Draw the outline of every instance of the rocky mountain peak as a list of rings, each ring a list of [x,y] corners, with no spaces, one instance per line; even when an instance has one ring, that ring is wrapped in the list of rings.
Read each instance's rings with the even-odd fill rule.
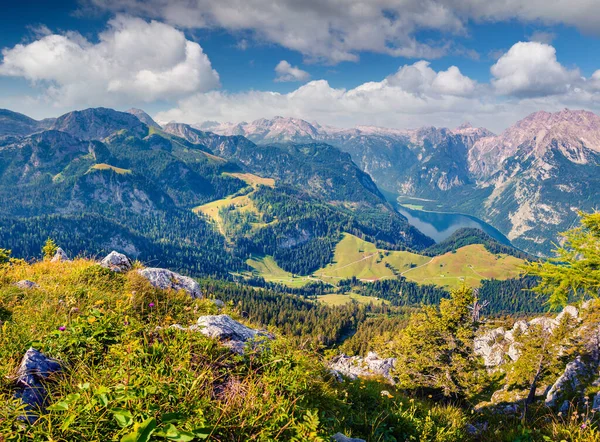
[[[143,123],[150,127],[153,127],[159,129],[162,127],[152,119],[146,112],[141,109],[133,108],[130,109],[125,112],[135,116]]]
[[[85,110],[69,112],[57,118],[52,127],[52,129],[68,133],[82,140],[100,140],[105,138],[117,131],[122,130],[127,130],[137,135],[144,136],[147,132],[147,126],[138,119],[138,117],[129,113],[121,112],[106,108],[91,108]]]
[[[517,156],[524,158],[532,157],[542,162],[548,150],[555,149],[570,161],[577,164],[587,164],[590,151],[600,152],[600,117],[589,111],[564,109],[558,112],[539,111],[528,116],[507,129],[497,137],[486,137],[475,143],[470,153],[470,169],[476,174],[481,177],[489,176],[499,170],[506,159]]]

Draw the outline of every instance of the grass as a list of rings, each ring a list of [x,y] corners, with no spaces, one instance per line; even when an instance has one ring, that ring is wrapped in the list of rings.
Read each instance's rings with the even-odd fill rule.
[[[506,255],[495,255],[486,250],[483,245],[470,245],[434,258],[404,251],[389,251],[378,249],[375,245],[350,234],[346,234],[336,247],[333,262],[324,268],[314,272],[314,276],[325,281],[333,283],[341,279],[355,277],[367,281],[394,278],[401,275],[412,281],[423,284],[432,284],[449,288],[456,288],[465,283],[471,287],[478,287],[483,279],[498,279],[502,280],[516,277],[520,274],[519,266],[523,263],[521,259]]]
[[[399,274],[411,268],[411,265],[420,265],[425,263],[431,258],[405,251],[388,251],[379,249],[372,243],[363,240],[351,234],[345,234],[336,247],[333,262],[314,273],[315,276],[326,281],[334,283],[338,280],[355,276],[362,280],[375,280],[385,278],[395,278],[394,271]]]
[[[502,280],[516,277],[520,274],[519,265],[523,264],[523,260],[507,255],[495,255],[486,250],[480,243],[459,248],[455,253],[449,252],[443,255],[437,256],[425,265],[409,270],[403,274],[408,279],[423,284],[434,284],[450,288],[456,288],[464,283],[472,287],[478,287],[482,279],[498,279]]]
[[[272,257],[253,257],[246,262],[254,269],[254,275],[263,277],[266,281],[279,283],[294,287],[301,287],[318,279],[334,285],[342,279],[356,277],[364,281],[371,281],[396,278],[401,275],[412,281],[422,284],[432,284],[451,289],[459,287],[464,283],[471,287],[480,287],[482,279],[497,279],[502,280],[516,277],[520,274],[519,266],[524,262],[520,259],[507,255],[495,255],[487,251],[483,245],[471,245],[460,248],[454,253],[450,252],[434,258],[404,251],[390,251],[379,249],[373,244],[350,234],[344,234],[342,240],[337,244],[332,263],[314,273],[309,277],[296,277],[280,268]],[[331,295],[332,302],[351,302],[346,298],[342,299],[337,295]]]
[[[335,306],[344,305],[356,301],[363,304],[369,304],[373,303],[374,305],[383,304],[389,304],[389,301],[380,299],[375,297],[364,296],[353,293],[346,294],[329,294],[323,295],[318,297],[318,300],[330,306]]]
[[[129,169],[125,169],[114,166],[104,163],[101,163],[91,166],[91,169],[96,170],[111,170],[119,174],[123,175],[127,174],[131,174],[133,172]]]
[[[259,214],[250,197],[250,193],[246,195],[236,196],[231,196],[202,205],[198,206],[193,209],[194,213],[200,213],[213,220],[221,233],[224,234],[223,223],[218,211],[225,207],[234,206],[236,211],[237,210],[244,212],[251,212]]]
[[[179,331],[168,326],[177,323],[186,326],[194,323],[201,314],[217,314],[217,308],[210,301],[192,299],[184,293],[155,289],[134,270],[122,275],[102,268],[91,260],[77,259],[72,262],[52,263],[47,261],[0,266],[0,440],[104,441],[197,440],[221,441],[278,440],[322,442],[338,431],[354,437],[378,440],[385,433],[387,440],[466,441],[464,423],[468,414],[456,406],[445,406],[410,400],[392,386],[373,380],[338,382],[331,376],[320,353],[315,349],[301,347],[280,334],[269,344],[269,351],[250,350],[244,355],[233,354],[215,340],[194,331]],[[44,353],[61,361],[65,371],[47,382],[48,406],[33,427],[18,418],[24,411],[18,399],[13,397],[15,387],[12,378],[23,354],[31,344]],[[15,287],[13,283],[25,278],[37,282],[41,288],[26,290]],[[225,307],[224,312],[239,317],[233,307]]]
[[[228,175],[240,179],[244,181],[248,184],[253,186],[255,189],[259,185],[264,185],[270,187],[275,187],[275,180],[271,178],[266,178],[250,173],[224,173],[224,175]]]
[[[263,178],[250,173],[224,173],[224,175],[232,176],[241,179],[254,188],[254,190],[244,195],[238,196],[232,195],[222,199],[198,206],[193,209],[194,213],[200,213],[206,216],[210,219],[214,221],[221,234],[225,234],[225,230],[223,226],[223,222],[219,214],[220,210],[225,207],[234,206],[236,211],[245,212],[251,212],[260,216],[260,213],[252,201],[251,196],[259,185],[264,185],[272,187],[276,184],[272,178]],[[261,227],[267,225],[263,223],[253,223],[254,227]]]
[[[278,266],[272,256],[265,256],[263,257],[253,257],[247,260],[246,263],[253,268],[255,275],[263,278],[268,282],[278,283],[286,285],[290,287],[302,287],[311,282],[316,281],[308,277],[296,276],[296,277],[291,273],[284,270]]]

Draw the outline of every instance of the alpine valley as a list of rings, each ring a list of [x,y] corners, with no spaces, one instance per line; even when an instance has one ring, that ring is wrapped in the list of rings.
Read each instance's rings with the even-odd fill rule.
[[[0,116],[0,440],[240,441],[349,442],[598,440],[596,412],[600,411],[599,372],[600,216],[597,212],[600,156],[600,118],[585,112],[536,113],[498,135],[465,125],[454,130],[430,128],[404,131],[368,127],[336,129],[293,119],[258,120],[252,124],[197,126],[172,122],[160,125],[139,108],[124,112],[104,108],[91,108],[40,121],[3,109]],[[409,223],[400,204],[440,211],[454,211],[482,217],[514,241],[472,226],[454,228],[436,242]],[[564,246],[553,261],[533,255],[548,252],[564,228]]]
[[[538,255],[548,255],[560,240],[558,233],[577,223],[578,211],[592,211],[600,205],[600,117],[590,112],[565,110],[556,113],[536,112],[513,125],[499,135],[465,124],[455,129],[428,127],[412,130],[401,130],[361,126],[351,129],[333,128],[297,119],[277,117],[271,120],[261,119],[251,123],[225,124],[204,123],[199,126],[224,135],[242,135],[259,144],[316,141],[330,144],[350,154],[358,166],[371,176],[381,189],[390,193],[401,203],[433,211],[464,213],[481,218],[502,232],[519,248]]]

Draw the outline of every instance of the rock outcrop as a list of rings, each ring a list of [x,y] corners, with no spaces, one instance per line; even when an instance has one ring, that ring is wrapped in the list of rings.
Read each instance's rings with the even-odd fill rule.
[[[507,362],[515,361],[519,358],[520,354],[518,346],[515,342],[515,335],[518,333],[527,333],[531,327],[539,327],[546,332],[552,333],[561,322],[566,315],[574,320],[579,320],[579,310],[574,306],[566,306],[555,318],[547,317],[546,316],[534,318],[527,322],[522,320],[515,322],[512,328],[508,330],[502,327],[486,331],[477,336],[474,341],[474,349],[475,353],[483,357],[484,363],[486,367],[491,368],[497,367]]]
[[[22,280],[17,282],[13,285],[21,289],[35,289],[40,287],[38,284],[32,281],[28,280]]]
[[[186,291],[192,298],[202,298],[203,296],[200,287],[196,281],[189,277],[181,275],[166,269],[158,268],[146,268],[138,271],[140,275],[147,279],[154,287],[165,290],[169,289]]]
[[[384,378],[393,385],[394,381],[391,373],[396,363],[396,358],[379,358],[377,354],[373,352],[369,352],[365,358],[358,356],[349,357],[343,354],[336,356],[328,366],[337,375],[343,375],[351,379],[355,379],[358,377],[375,377],[380,376]]]
[[[273,339],[272,335],[264,331],[252,329],[234,320],[228,315],[223,314],[221,315],[212,315],[202,316],[198,319],[197,324],[194,328],[205,335],[217,339],[237,353],[243,353],[247,343],[258,340],[260,338]]]
[[[112,251],[100,262],[100,266],[104,267],[116,272],[126,272],[132,268],[131,262],[127,256],[116,251]]]
[[[563,373],[552,386],[546,395],[545,404],[550,407],[554,407],[559,403],[581,393],[580,390],[586,378],[590,376],[589,369],[582,361],[580,357],[578,357],[573,361],[568,363]]]
[[[18,370],[16,379],[17,389],[15,397],[21,399],[28,413],[22,417],[32,423],[37,419],[35,411],[41,409],[45,406],[47,399],[47,394],[44,383],[50,376],[61,371],[61,366],[59,362],[46,356],[34,348],[30,348],[25,354]]]
[[[65,262],[70,261],[70,260],[62,248],[59,247],[51,260],[51,262]]]

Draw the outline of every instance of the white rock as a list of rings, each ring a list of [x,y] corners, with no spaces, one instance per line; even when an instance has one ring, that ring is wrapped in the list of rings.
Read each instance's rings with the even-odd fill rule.
[[[51,262],[66,262],[70,261],[68,257],[62,248],[59,247],[56,252],[54,256],[51,260]]]
[[[548,407],[552,407],[556,406],[557,402],[563,395],[577,392],[582,383],[584,377],[587,375],[588,371],[584,363],[582,362],[579,356],[575,360],[568,363],[563,373],[552,386],[548,392],[546,397],[545,402]]]
[[[35,289],[40,287],[37,283],[27,280],[22,280],[17,282],[13,285],[21,289]]]
[[[181,275],[166,269],[158,268],[146,268],[138,271],[140,275],[147,279],[154,287],[165,290],[169,289],[186,291],[192,298],[202,298],[200,287],[196,281],[189,277]]]
[[[502,326],[488,331],[474,339],[474,352],[478,355],[483,357],[485,366],[489,368],[497,366],[504,362],[504,356],[506,353],[506,338],[505,340],[506,331]]]
[[[365,358],[357,356],[350,357],[343,354],[336,356],[329,365],[330,369],[351,379],[355,379],[358,377],[368,377],[381,376],[393,384],[394,382],[392,375],[392,371],[396,363],[396,358],[379,358],[377,354],[373,352],[369,352]]]
[[[578,319],[579,315],[578,309],[574,306],[565,306],[561,313],[559,313],[555,319],[556,323],[560,323],[562,319],[565,315],[569,315],[574,319]]]
[[[116,251],[112,251],[100,262],[100,266],[107,268],[116,272],[125,272],[131,269],[132,265],[131,262],[127,256]]]
[[[230,348],[237,353],[243,353],[245,348],[246,343],[262,337],[272,339],[272,335],[264,331],[252,329],[234,320],[229,315],[210,315],[202,316],[197,320],[197,325],[194,329],[205,335],[222,341],[224,345]]]

